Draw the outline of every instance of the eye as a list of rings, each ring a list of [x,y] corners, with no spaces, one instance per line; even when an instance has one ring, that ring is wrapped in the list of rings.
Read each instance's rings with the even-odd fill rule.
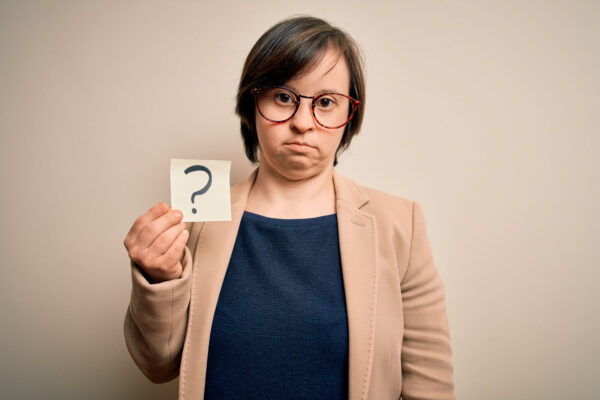
[[[335,106],[336,105],[336,101],[333,97],[328,95],[328,96],[319,97],[317,100],[316,105],[318,107],[321,109],[329,109]]]
[[[291,93],[284,91],[280,91],[282,92],[277,92],[274,94],[275,100],[277,103],[286,105],[295,103],[295,99]]]

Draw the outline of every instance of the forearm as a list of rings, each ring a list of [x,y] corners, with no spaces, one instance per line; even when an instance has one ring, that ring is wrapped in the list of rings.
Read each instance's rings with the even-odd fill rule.
[[[126,345],[133,359],[142,372],[153,382],[165,382],[175,378],[179,372],[179,367],[187,323],[192,279],[192,259],[190,251],[186,246],[182,262],[183,273],[180,278],[153,284],[148,281],[137,265],[131,262],[132,282],[132,289],[130,303],[125,317],[124,330]]]

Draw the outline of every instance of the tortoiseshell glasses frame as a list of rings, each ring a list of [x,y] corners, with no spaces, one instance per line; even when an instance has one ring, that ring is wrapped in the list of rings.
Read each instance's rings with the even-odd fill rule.
[[[312,99],[311,107],[313,119],[322,127],[328,129],[337,129],[345,126],[350,122],[361,103],[357,100],[343,93],[331,92],[327,92],[314,96],[300,95],[290,88],[283,86],[265,86],[267,87],[253,88],[250,93],[254,96],[256,107],[262,117],[268,121],[277,124],[281,124],[286,122],[293,118],[300,106],[301,98]],[[287,118],[283,120],[274,120],[266,117],[258,105],[259,103],[258,98],[263,91],[271,89],[275,89],[278,88],[283,89],[292,93],[295,97],[295,108],[292,114]],[[349,112],[349,116],[345,122],[336,126],[326,126],[316,117],[315,110],[318,100],[328,95],[337,95],[342,96],[349,100],[351,107],[351,111]]]

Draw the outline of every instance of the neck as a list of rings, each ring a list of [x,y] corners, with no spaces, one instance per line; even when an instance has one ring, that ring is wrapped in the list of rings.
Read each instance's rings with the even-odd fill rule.
[[[247,201],[246,210],[255,213],[274,218],[308,218],[335,213],[335,191],[333,183],[333,166],[322,171],[296,179],[291,179],[261,164]]]

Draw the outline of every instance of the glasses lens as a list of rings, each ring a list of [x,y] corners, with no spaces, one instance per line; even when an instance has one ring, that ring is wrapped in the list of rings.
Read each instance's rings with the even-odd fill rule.
[[[268,119],[274,121],[284,121],[291,117],[295,111],[297,102],[296,95],[291,91],[281,88],[268,88],[261,91],[257,98],[257,105],[262,115]]]
[[[351,107],[350,100],[345,96],[337,94],[324,94],[316,98],[314,112],[316,118],[323,126],[330,128],[335,128],[346,123],[351,113]]]

